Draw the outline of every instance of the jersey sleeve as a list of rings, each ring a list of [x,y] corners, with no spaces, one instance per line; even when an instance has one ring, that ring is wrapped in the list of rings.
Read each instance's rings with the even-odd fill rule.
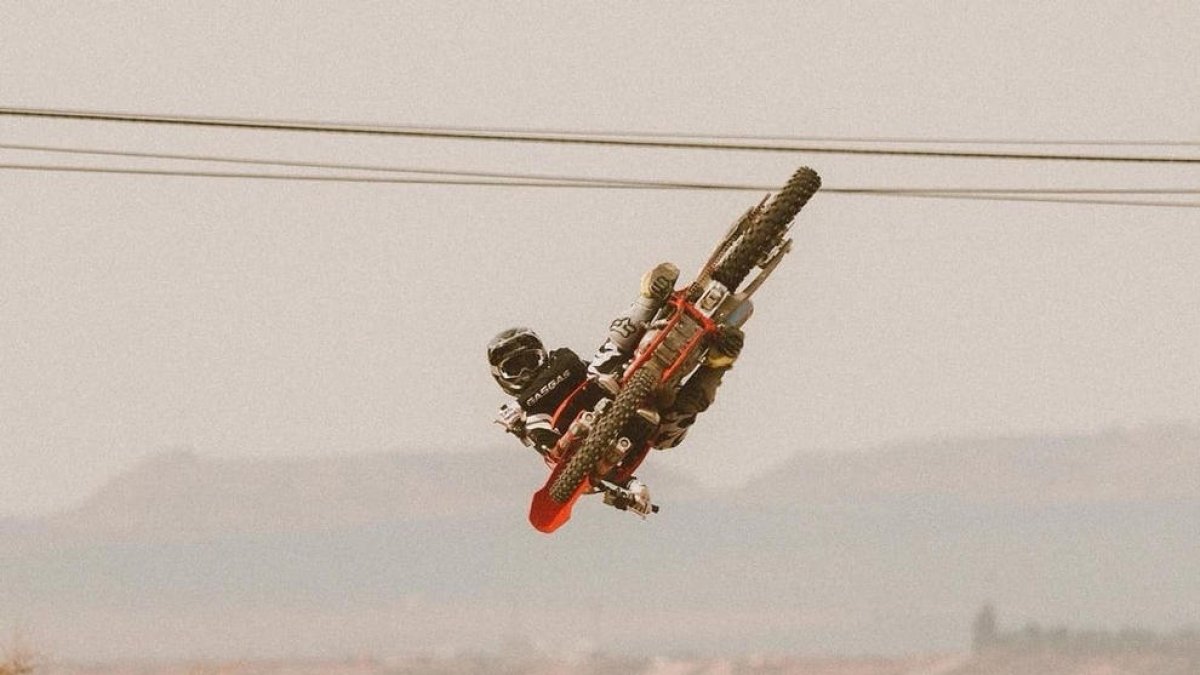
[[[527,416],[525,434],[532,446],[544,455],[558,442],[560,435],[552,426],[552,416],[548,414],[537,414]]]

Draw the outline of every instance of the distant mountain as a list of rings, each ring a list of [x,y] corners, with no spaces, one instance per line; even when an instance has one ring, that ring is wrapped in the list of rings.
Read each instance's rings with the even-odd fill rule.
[[[82,504],[44,520],[0,521],[0,532],[33,532],[45,527],[85,537],[209,537],[258,532],[315,531],[402,520],[462,517],[506,510],[539,487],[547,474],[532,452],[504,447],[493,452],[424,454],[386,453],[365,455],[262,459],[210,459],[186,450],[154,455],[110,482]],[[1200,500],[1200,431],[1186,427],[1155,427],[1133,432],[1113,432],[1097,435],[962,439],[900,445],[866,452],[797,455],[731,495],[735,503],[768,505],[849,503],[915,497],[1031,505],[1179,500]],[[709,497],[694,482],[648,462],[653,487],[673,505]]]
[[[480,511],[499,504],[501,498],[491,486],[498,476],[513,476],[515,459],[499,455],[416,455],[388,454],[292,459],[221,460],[202,458],[186,451],[153,456],[112,481],[80,505],[50,519],[55,529],[92,537],[185,536],[202,537],[227,536],[242,533],[320,530],[432,514],[447,517]]]
[[[967,646],[970,620],[985,598],[1019,617],[1076,624],[1170,626],[1200,622],[1200,480],[1196,480],[1200,433],[1179,427],[1087,436],[960,440],[835,456],[800,455],[735,494],[716,498],[650,464],[645,475],[666,501],[662,512],[644,523],[590,500],[577,507],[574,521],[552,537],[536,533],[525,521],[529,497],[547,474],[530,452],[510,447],[486,453],[421,455],[388,454],[300,459],[216,460],[178,452],[151,458],[76,507],[48,519],[0,525],[0,631],[10,622],[66,658],[384,655],[486,647],[516,633],[551,650],[600,648],[633,654],[838,653],[955,651]]]
[[[264,459],[205,459],[187,450],[156,454],[108,483],[83,503],[49,518],[46,523],[57,533],[87,538],[209,538],[245,534],[334,530],[382,522],[462,518],[512,507],[514,500],[528,499],[547,477],[547,471],[534,452],[519,447],[505,448],[490,452],[460,453],[386,453],[362,455]],[[658,470],[655,485],[679,494],[694,495],[698,488],[686,478]]]
[[[1200,430],[1184,426],[1165,426],[1092,435],[961,439],[907,444],[864,452],[799,455],[746,486],[739,498],[752,503],[815,503],[912,497],[942,497],[968,501],[1030,505],[1177,500],[1200,500]]]

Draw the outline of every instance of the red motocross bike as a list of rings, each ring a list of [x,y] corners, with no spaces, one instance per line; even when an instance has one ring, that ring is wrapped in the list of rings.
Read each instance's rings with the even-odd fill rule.
[[[723,325],[741,326],[753,311],[749,299],[792,247],[787,234],[795,216],[820,187],[820,176],[807,166],[797,170],[782,190],[751,208],[731,227],[692,283],[673,293],[649,324],[620,380],[606,383],[611,396],[604,398],[591,410],[579,413],[557,445],[553,467],[546,484],[534,495],[528,519],[540,532],[553,532],[570,518],[572,507],[582,494],[604,492],[606,502],[624,510],[636,499],[624,487],[650,451],[659,409],[672,400],[688,374],[701,364]],[[741,285],[756,267],[760,270],[747,285]],[[658,511],[657,506],[643,505],[646,511]],[[558,411],[569,408],[566,401]]]

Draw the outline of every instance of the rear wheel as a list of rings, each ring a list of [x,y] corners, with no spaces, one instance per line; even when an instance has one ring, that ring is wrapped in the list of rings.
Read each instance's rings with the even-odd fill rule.
[[[791,222],[800,210],[820,187],[821,181],[819,175],[809,167],[801,167],[793,175],[785,186],[770,203],[761,217],[751,222],[747,230],[733,248],[714,269],[711,277],[731,291],[736,290],[757,262],[763,259],[781,239]]]
[[[567,466],[551,486],[550,496],[556,503],[568,502],[585,478],[592,473],[603,456],[617,441],[623,428],[651,392],[658,379],[657,368],[647,365],[639,369],[620,391],[613,402],[598,419],[591,431],[584,439],[581,445],[569,461]]]

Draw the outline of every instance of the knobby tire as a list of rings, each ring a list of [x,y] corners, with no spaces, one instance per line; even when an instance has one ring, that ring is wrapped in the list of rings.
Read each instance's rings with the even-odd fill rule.
[[[639,369],[620,391],[613,402],[598,419],[590,433],[584,439],[580,447],[570,459],[567,466],[551,486],[550,496],[555,502],[562,503],[568,502],[579,486],[595,469],[603,454],[616,443],[624,426],[649,395],[658,379],[658,372],[653,366],[645,365]]]
[[[735,291],[755,265],[766,256],[780,240],[791,222],[822,184],[819,175],[809,167],[802,167],[795,172],[786,185],[774,198],[760,217],[751,222],[747,230],[730,251],[714,269],[711,278],[721,283],[731,291]]]

